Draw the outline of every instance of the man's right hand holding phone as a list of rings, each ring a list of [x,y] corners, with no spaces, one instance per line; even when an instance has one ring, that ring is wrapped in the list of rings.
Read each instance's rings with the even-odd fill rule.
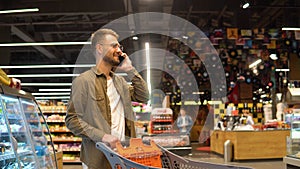
[[[126,53],[122,53],[119,57],[120,63],[118,67],[118,69],[122,70],[126,72],[132,70],[133,67],[132,64],[131,60],[129,58]]]

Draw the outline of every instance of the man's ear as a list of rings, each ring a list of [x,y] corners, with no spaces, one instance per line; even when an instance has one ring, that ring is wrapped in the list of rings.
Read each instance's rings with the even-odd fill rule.
[[[100,56],[103,52],[103,50],[102,45],[98,44],[96,46],[96,54],[97,52]]]

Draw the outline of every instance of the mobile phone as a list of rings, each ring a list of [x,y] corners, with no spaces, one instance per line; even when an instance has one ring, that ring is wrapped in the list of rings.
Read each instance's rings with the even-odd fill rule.
[[[123,56],[119,55],[118,57],[120,62],[119,64],[120,66],[125,58]]]

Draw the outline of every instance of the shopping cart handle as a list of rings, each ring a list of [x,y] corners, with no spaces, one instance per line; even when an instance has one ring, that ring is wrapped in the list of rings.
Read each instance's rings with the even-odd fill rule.
[[[110,148],[111,148],[110,143],[106,142],[101,142],[104,144]]]

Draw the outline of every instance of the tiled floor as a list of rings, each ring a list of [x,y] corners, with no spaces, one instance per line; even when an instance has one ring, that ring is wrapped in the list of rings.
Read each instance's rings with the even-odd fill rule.
[[[199,162],[201,161],[214,163],[221,164],[225,164],[239,166],[249,167],[255,169],[284,169],[285,167],[284,163],[283,163],[282,159],[261,160],[250,160],[234,162],[224,162],[223,156],[221,156],[217,154],[205,151],[201,151],[194,149],[199,146],[199,145],[195,143],[193,144],[192,145],[193,149],[191,154],[186,156],[184,156],[184,158]],[[65,164],[63,169],[82,169],[81,165],[73,165]]]

